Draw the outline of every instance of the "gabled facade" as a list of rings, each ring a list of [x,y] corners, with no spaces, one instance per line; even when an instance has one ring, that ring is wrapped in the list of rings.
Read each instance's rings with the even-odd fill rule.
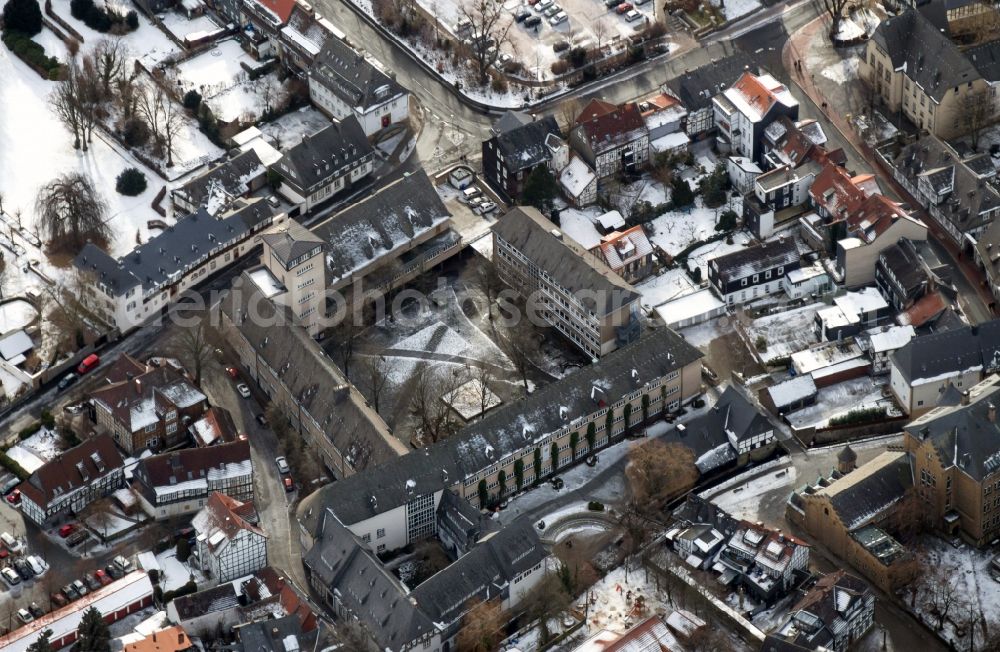
[[[940,288],[951,288],[951,271],[948,266],[941,262],[925,239],[902,238],[896,243],[880,252],[875,271],[875,282],[878,289],[896,311],[903,311],[908,309],[925,296],[936,291]]]
[[[820,578],[793,608],[788,620],[778,628],[771,638],[809,650],[823,649],[832,652],[846,652],[856,642],[862,639],[874,626],[875,597],[870,587],[862,580],[840,570]]]
[[[21,510],[27,518],[44,528],[66,517],[80,512],[93,502],[110,494],[124,485],[124,462],[112,439],[106,435],[98,435],[67,451],[35,471],[20,486],[22,498]]]
[[[267,536],[260,528],[246,520],[245,515],[253,510],[253,503],[246,503],[217,492],[212,492],[202,510],[192,519],[196,542],[196,550],[201,568],[213,580],[220,583],[227,582],[255,573],[267,566]]]
[[[591,250],[593,254],[597,255],[608,267],[628,283],[638,283],[653,272],[653,248],[640,224],[623,232],[615,231],[602,237],[602,242]]]
[[[373,170],[375,154],[356,116],[348,115],[315,134],[303,136],[301,141],[285,150],[281,159],[272,169],[282,178],[278,188],[279,193],[306,213],[343,191],[350,189]]]
[[[334,119],[341,120],[353,115],[358,121],[366,136],[371,136],[388,127],[409,119],[409,92],[384,71],[380,64],[352,48],[338,37],[330,37],[324,44],[308,74],[310,99],[317,108]]]
[[[718,558],[722,565],[737,573],[740,583],[751,595],[767,604],[772,604],[793,589],[808,574],[809,546],[795,537],[746,521],[741,521],[725,544]]]
[[[782,281],[788,273],[800,267],[800,256],[794,240],[790,238],[782,238],[717,257],[709,262],[709,282],[718,296],[729,305],[736,305],[782,291]]]
[[[649,160],[650,142],[648,129],[636,103],[626,103],[618,106],[594,98],[578,115],[569,137],[570,145],[595,173],[599,180],[621,173],[633,174],[645,167]]]
[[[547,165],[551,158],[551,151],[546,142],[549,135],[563,136],[554,117],[548,116],[535,120],[518,112],[510,112],[518,116],[499,119],[492,130],[491,137],[482,143],[482,166],[484,178],[506,203],[520,200],[524,182],[536,167]]]
[[[237,198],[247,197],[251,193],[263,187],[266,182],[266,169],[255,150],[250,149],[220,163],[171,191],[170,195],[175,211],[182,215],[197,212],[203,208],[211,215],[215,215],[229,208]]]
[[[668,81],[666,85],[667,92],[679,100],[688,113],[686,120],[686,133],[693,139],[702,138],[715,129],[715,125],[712,98],[723,91],[736,79],[746,71],[757,73],[760,68],[752,55],[738,50],[734,53],[698,67]]]
[[[344,38],[343,34],[328,20],[317,13],[309,6],[296,2],[292,8],[286,25],[280,29],[278,40],[279,57],[287,68],[305,73],[311,67],[320,53],[325,42],[330,38]]]
[[[292,314],[294,319],[312,336],[316,336],[324,325],[327,281],[326,277],[325,242],[294,220],[290,220],[276,232],[263,236],[262,266],[249,271],[248,276],[258,287],[265,297],[287,308]]]
[[[846,288],[856,288],[869,285],[876,281],[876,268],[881,254],[904,239],[912,241],[925,241],[927,236],[927,228],[923,222],[912,216],[897,203],[879,193],[868,196],[848,214],[845,225],[847,237],[837,242],[837,266]]]
[[[793,120],[798,118],[798,103],[787,88],[770,75],[756,75],[745,71],[732,85],[713,98],[714,119],[720,145],[734,154],[746,157],[758,163],[763,161],[762,142],[765,129],[782,115]]]

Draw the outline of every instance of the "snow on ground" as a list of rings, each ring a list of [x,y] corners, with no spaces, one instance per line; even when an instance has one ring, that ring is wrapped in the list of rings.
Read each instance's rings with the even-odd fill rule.
[[[726,208],[704,208],[701,196],[697,196],[694,206],[686,209],[670,211],[659,216],[648,225],[652,234],[650,240],[664,251],[673,256],[678,254],[685,248],[693,243],[704,239],[716,233],[715,228],[719,216]]]
[[[692,251],[687,257],[687,267],[692,270],[697,266],[701,268],[702,280],[708,281],[708,262],[715,258],[745,248],[753,237],[746,231],[739,231],[732,234],[732,241],[731,245],[726,239],[707,244]]]
[[[238,41],[232,39],[218,42],[215,47],[177,66],[178,79],[185,90],[197,89],[207,101],[218,119],[224,121],[233,121],[245,114],[260,114],[263,109],[259,91],[263,84],[277,83],[276,77],[269,75],[250,81],[245,66],[256,69],[260,65],[243,50]]]
[[[845,84],[857,80],[860,61],[859,56],[851,56],[836,63],[828,66],[822,70],[821,75],[839,84]]]
[[[85,522],[89,529],[107,538],[113,538],[118,534],[136,526],[136,521],[131,520],[114,511],[106,511],[100,516],[92,516]]]
[[[164,592],[176,589],[184,585],[193,578],[197,581],[204,579],[200,571],[193,571],[189,565],[178,560],[174,549],[170,549],[156,556],[157,561],[160,567],[160,585]]]
[[[764,360],[788,357],[792,354],[818,342],[815,330],[815,316],[818,310],[825,308],[825,304],[818,303],[780,312],[755,319],[747,328],[750,344],[755,346],[759,337],[763,337],[766,349],[759,352]]]
[[[586,627],[591,634],[604,629],[622,633],[651,615],[668,615],[673,609],[669,603],[666,591],[657,591],[655,576],[651,573],[646,572],[638,564],[627,572],[624,565],[611,571],[588,591],[591,600]]]
[[[310,106],[281,116],[275,120],[258,126],[260,130],[272,143],[278,149],[300,142],[304,136],[313,135],[332,124],[328,118],[316,109]]]
[[[799,428],[813,426],[818,428],[827,426],[830,419],[836,416],[845,414],[853,410],[877,407],[885,407],[889,414],[897,414],[892,399],[883,397],[884,382],[873,381],[870,377],[866,376],[819,389],[816,404],[796,411],[786,416],[792,427]]]
[[[707,347],[712,341],[732,332],[736,321],[725,315],[716,319],[682,329],[678,331],[689,343],[696,347]]]
[[[564,233],[584,247],[590,249],[598,245],[602,237],[595,225],[596,218],[601,214],[601,210],[595,206],[585,209],[567,208],[560,212],[559,219],[559,226]]]
[[[647,181],[638,195],[638,201],[644,201],[649,202],[653,207],[668,202],[670,197],[669,190],[662,185],[664,184],[654,181]]]
[[[643,296],[642,302],[644,307],[652,309],[667,302],[697,291],[697,287],[683,268],[677,267],[657,276],[651,276],[633,287]]]
[[[870,116],[866,115],[857,115],[852,120],[856,128],[870,145],[877,145],[896,137],[899,131],[897,127],[887,119],[883,114],[876,110],[872,112]]]
[[[747,519],[755,522],[761,520],[758,515],[758,509],[760,505],[761,494],[778,489],[786,488],[790,494],[796,481],[796,469],[792,466],[780,470],[770,471],[745,483],[740,483],[723,493],[712,498],[711,501],[737,519]]]
[[[144,16],[142,12],[137,12],[139,20],[139,29],[122,36],[123,42],[128,45],[131,55],[143,63],[146,68],[150,70],[170,56],[180,54],[180,48]],[[85,40],[83,51],[85,52],[101,40],[110,36],[93,30],[80,21],[72,17],[70,9],[70,0],[52,0],[52,9],[82,35]]]
[[[43,26],[42,31],[31,39],[45,48],[46,55],[65,61],[67,52],[65,44],[54,32]]]
[[[27,326],[37,317],[38,313],[34,306],[26,300],[20,299],[17,299],[0,304],[0,335],[4,335],[12,331],[21,329]]]
[[[188,36],[215,32],[221,29],[220,26],[207,15],[197,16],[188,20],[182,13],[170,11],[160,17],[163,24],[175,37],[182,41]]]
[[[757,0],[726,0],[723,7],[724,12],[727,20],[733,20],[746,15],[760,8],[762,4]],[[718,0],[713,0],[713,4],[719,5]]]

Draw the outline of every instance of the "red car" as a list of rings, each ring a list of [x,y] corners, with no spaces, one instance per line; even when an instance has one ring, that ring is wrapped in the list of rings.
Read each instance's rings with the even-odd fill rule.
[[[55,592],[50,594],[50,601],[58,607],[62,607],[68,604],[68,601],[64,595],[60,592]]]
[[[66,538],[73,533],[76,529],[76,524],[69,523],[60,527],[58,533],[61,538]]]
[[[228,366],[224,368],[226,372],[231,378],[235,379],[239,377],[239,371],[234,367]]]
[[[295,486],[293,480],[289,477],[284,477],[283,481],[286,492],[291,492],[295,490]]]
[[[633,9],[633,5],[627,2],[624,2],[616,7],[616,12],[619,14],[624,14]]]
[[[88,372],[99,364],[100,360],[99,356],[95,354],[90,354],[81,362],[77,368],[77,373],[82,375]]]
[[[94,576],[102,586],[106,586],[113,581],[111,577],[102,569],[98,569],[94,574]]]
[[[19,489],[15,489],[10,493],[6,497],[7,502],[12,505],[16,505],[20,503],[21,499],[21,493]]]

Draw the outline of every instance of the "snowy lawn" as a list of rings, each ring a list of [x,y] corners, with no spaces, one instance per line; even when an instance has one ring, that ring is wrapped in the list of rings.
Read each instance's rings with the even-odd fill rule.
[[[659,216],[647,225],[651,242],[671,256],[675,256],[688,246],[716,234],[715,227],[719,217],[728,207],[724,205],[717,208],[705,208],[699,194],[693,206],[685,209],[670,211]]]
[[[133,58],[138,59],[149,71],[169,57],[180,54],[181,49],[145,17],[141,11],[137,11],[139,22],[139,29],[123,36],[122,40],[128,47]],[[87,51],[102,39],[110,36],[93,30],[71,15],[70,0],[52,0],[52,9],[82,35],[85,40],[82,50]]]
[[[793,466],[768,471],[753,479],[739,483],[722,493],[712,498],[711,502],[720,507],[738,519],[745,519],[756,522],[762,520],[759,510],[761,501],[763,495],[770,492],[780,492],[784,501],[794,488],[797,473]],[[748,474],[754,476],[760,469],[753,469]]]
[[[795,428],[802,428],[812,426],[819,428],[827,426],[830,419],[836,416],[845,414],[853,410],[877,407],[885,407],[890,415],[898,414],[892,399],[883,397],[881,392],[885,386],[884,382],[874,381],[866,376],[819,389],[816,404],[787,415],[788,422]]]
[[[723,4],[723,10],[727,20],[734,20],[750,13],[758,9],[763,5],[757,0],[725,0],[724,4],[718,0],[713,0],[713,4],[717,6]]]
[[[816,303],[758,318],[746,328],[750,344],[754,346],[761,337],[766,348],[759,352],[762,359],[767,360],[787,357],[818,342],[815,330],[815,316],[818,310],[828,307],[824,304]]]
[[[42,31],[31,39],[45,48],[46,55],[65,61],[67,52],[65,43],[53,32],[44,26]]]
[[[304,107],[296,111],[284,115],[271,122],[258,125],[259,129],[272,143],[278,149],[300,142],[304,136],[312,135],[333,124],[326,116],[313,107]]]
[[[278,88],[276,75],[270,74],[257,80],[249,81],[247,69],[259,68],[260,64],[244,51],[237,40],[227,40],[219,43],[212,49],[182,63],[177,66],[178,79],[185,90],[198,90],[207,101],[218,119],[226,122],[235,120],[246,114],[260,115],[264,108],[260,93],[262,86],[269,83]]]
[[[656,276],[649,277],[639,284],[635,285],[635,289],[642,295],[642,302],[644,307],[651,309],[678,298],[695,292],[697,287],[683,268],[678,267]]]
[[[37,318],[38,312],[32,304],[25,300],[20,299],[16,299],[0,304],[0,335],[5,335],[13,331],[24,328]]]
[[[160,569],[160,585],[164,592],[176,589],[182,586],[192,579],[198,582],[200,588],[205,579],[202,573],[191,568],[189,564],[181,562],[176,556],[176,550],[170,549],[156,556]]]
[[[178,40],[184,41],[186,36],[198,36],[219,31],[221,27],[207,15],[198,16],[189,20],[182,13],[170,11],[160,17],[163,24]]]
[[[732,244],[725,239],[707,244],[692,251],[687,258],[687,267],[692,270],[697,266],[701,271],[703,280],[708,281],[708,264],[712,259],[743,249],[750,243],[752,236],[748,232],[740,231],[732,234]]]

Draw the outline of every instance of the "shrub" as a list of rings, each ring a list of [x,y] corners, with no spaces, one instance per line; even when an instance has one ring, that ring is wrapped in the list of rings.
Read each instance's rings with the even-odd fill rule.
[[[55,419],[51,412],[47,410],[42,410],[40,416],[41,425],[48,429],[51,429],[55,427]]]
[[[139,25],[138,16],[134,10],[130,11],[125,15],[111,9],[103,9],[97,6],[93,0],[71,0],[71,15],[96,31],[106,33],[111,31],[122,32],[134,31]]]
[[[137,13],[135,10],[130,10],[126,15],[125,23],[129,31],[136,31],[139,27],[139,21]]]
[[[182,537],[177,541],[176,548],[176,556],[179,561],[185,562],[189,559],[191,552],[191,548],[187,538]]]
[[[11,30],[4,32],[2,39],[5,45],[17,56],[38,70],[46,77],[50,79],[58,79],[61,68],[60,62],[55,58],[47,56],[43,47],[23,33]]]
[[[0,466],[2,466],[22,480],[26,480],[30,474],[17,462],[11,458],[4,452],[0,452]]]
[[[147,574],[152,584],[158,584],[160,579],[159,572],[157,569],[150,569]]]
[[[498,76],[496,77],[492,77],[491,82],[491,88],[493,92],[499,93],[503,93],[507,92],[508,88],[508,84],[505,78]]]
[[[675,176],[671,185],[671,200],[674,208],[678,209],[686,207],[692,204],[694,200],[694,194],[686,180],[677,175]]]
[[[756,339],[755,343],[755,347],[758,351],[762,352],[767,350],[768,345],[766,339],[760,334]]]
[[[20,440],[24,440],[29,438],[39,431],[42,425],[40,422],[38,422],[21,430],[18,436]]]
[[[859,424],[868,423],[882,419],[886,417],[886,407],[871,407],[852,410],[845,414],[831,418],[828,423],[831,426],[835,426]]]
[[[569,58],[571,64],[573,68],[579,68],[586,64],[588,54],[586,49],[581,47],[575,47],[571,52]]]
[[[565,74],[569,69],[569,62],[561,59],[556,61],[551,64],[551,71],[555,76],[559,76]]]
[[[716,226],[716,231],[732,231],[736,226],[738,217],[735,211],[731,210],[725,210],[720,216],[718,224]]]
[[[604,504],[598,501],[589,501],[588,504],[588,511],[603,512],[605,508]]]
[[[192,580],[172,591],[167,591],[161,594],[161,604],[168,603],[176,598],[191,594],[197,591],[197,584]]]
[[[183,103],[183,107],[192,111],[197,111],[202,101],[202,96],[195,90],[190,90],[184,95],[182,105]]]
[[[137,196],[146,190],[147,186],[147,181],[145,176],[141,171],[133,167],[125,169],[116,179],[116,191],[122,195],[131,196]]]
[[[9,0],[3,7],[2,17],[5,30],[20,32],[30,37],[40,32],[42,28],[42,14],[37,0]]]
[[[123,133],[124,142],[131,147],[140,147],[146,144],[149,140],[151,133],[145,121],[139,118],[131,118],[125,122]]]

